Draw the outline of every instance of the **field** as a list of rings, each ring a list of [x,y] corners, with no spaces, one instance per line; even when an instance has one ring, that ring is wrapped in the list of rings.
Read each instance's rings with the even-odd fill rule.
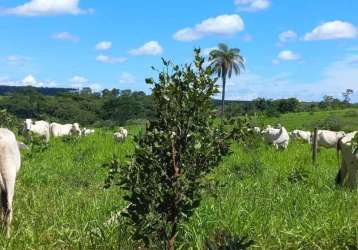
[[[335,150],[322,149],[319,153],[317,166],[312,166],[309,146],[298,142],[290,145],[288,151],[280,152],[262,144],[250,149],[244,149],[236,144],[232,145],[232,154],[205,180],[204,199],[192,218],[182,224],[178,244],[178,249],[203,249],[207,238],[215,238],[216,232],[225,231],[235,235],[246,236],[254,241],[251,249],[344,249],[358,245],[358,193],[335,187],[334,180],[338,167]],[[0,249],[135,249],[129,238],[127,227],[122,220],[119,226],[105,224],[113,212],[117,211],[126,206],[121,198],[121,190],[116,187],[104,191],[103,186],[107,171],[102,164],[111,160],[114,154],[122,160],[133,151],[132,136],[140,131],[139,127],[129,126],[130,137],[124,144],[116,144],[113,140],[111,131],[99,130],[93,135],[75,140],[53,140],[48,148],[41,152],[35,152],[23,155],[23,164],[17,182],[14,205],[13,234],[9,241],[0,236]],[[305,113],[290,114],[264,121],[273,124],[279,122],[290,129],[307,127],[319,120],[331,115],[329,112],[318,112],[313,114]],[[356,125],[355,120],[346,116],[348,110],[334,111],[336,116],[340,117],[353,129]]]

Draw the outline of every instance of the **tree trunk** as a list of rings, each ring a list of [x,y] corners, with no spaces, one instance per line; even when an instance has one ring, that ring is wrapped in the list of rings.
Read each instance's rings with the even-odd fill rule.
[[[172,231],[171,236],[168,243],[168,250],[172,250],[176,249],[174,247],[177,234],[177,223],[176,219],[174,219],[172,227]]]
[[[225,95],[226,79],[226,75],[224,75],[222,79],[223,83],[222,88],[222,95],[221,110],[221,115],[223,119],[224,117],[224,113],[225,99]]]

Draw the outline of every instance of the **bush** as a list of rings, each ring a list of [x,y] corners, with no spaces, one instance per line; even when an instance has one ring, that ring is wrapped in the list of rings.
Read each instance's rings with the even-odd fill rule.
[[[206,175],[221,162],[223,156],[229,153],[228,143],[222,127],[214,127],[214,116],[211,97],[219,91],[212,77],[212,71],[210,67],[204,68],[204,58],[200,56],[200,50],[195,50],[195,59],[193,65],[187,65],[180,67],[163,59],[164,69],[159,75],[159,82],[147,78],[147,83],[153,86],[153,98],[155,110],[154,120],[149,122],[145,132],[141,135],[135,137],[135,150],[130,163],[120,167],[112,162],[107,185],[117,181],[113,176],[119,174],[119,183],[126,194],[124,198],[129,204],[126,215],[133,231],[133,239],[144,243],[147,247],[155,249],[174,249],[176,239],[181,221],[189,218],[192,214],[194,209],[199,206],[201,199],[201,192],[200,188],[202,179]]]
[[[320,129],[325,129],[334,131],[338,131],[343,130],[344,125],[345,125],[342,119],[342,118],[339,117],[335,115],[332,115],[323,120],[321,120],[315,125]]]
[[[347,117],[351,118],[352,117],[358,117],[358,111],[354,110],[350,110],[346,112],[345,112],[344,116]]]

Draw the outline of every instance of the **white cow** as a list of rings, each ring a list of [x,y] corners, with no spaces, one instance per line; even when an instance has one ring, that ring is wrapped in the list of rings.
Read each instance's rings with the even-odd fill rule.
[[[116,141],[119,142],[123,142],[128,135],[128,133],[127,129],[126,129],[122,127],[120,127],[117,133],[116,131],[113,135]]]
[[[261,128],[259,127],[254,127],[253,130],[256,134],[260,134],[261,132]]]
[[[253,128],[248,128],[247,131],[249,132],[253,132],[255,134],[260,134],[261,133],[261,129],[258,127],[251,127]]]
[[[78,123],[71,124],[67,124],[51,123],[50,128],[51,136],[55,137],[59,137],[71,135],[81,135],[81,131]]]
[[[118,132],[123,134],[125,138],[128,136],[128,130],[122,127],[120,127]]]
[[[15,135],[9,130],[4,128],[0,128],[0,177],[1,199],[2,217],[6,230],[6,236],[10,238],[10,227],[12,219],[12,205],[15,188],[16,176],[20,168],[21,164],[21,160],[18,143],[16,140]]]
[[[337,144],[339,140],[340,139],[345,136],[345,132],[342,131],[338,132],[326,130],[318,130],[317,135],[317,144],[318,146],[322,146],[328,148],[336,148]],[[313,134],[312,135],[313,137]]]
[[[293,130],[294,131],[290,132],[290,135],[292,139],[300,139],[309,143],[310,145],[311,141],[311,132],[307,131],[299,130]]]
[[[49,141],[50,137],[50,126],[48,122],[44,121],[36,121],[35,123],[30,119],[26,119],[24,123],[24,127],[26,131],[30,131],[37,135],[45,137],[47,143]]]
[[[341,151],[341,156],[340,169],[336,177],[336,184],[342,186],[344,182],[345,178],[348,172],[348,181],[351,189],[355,188],[356,184],[356,175],[358,163],[358,151],[352,147],[352,140],[358,132],[353,132],[346,135],[342,138],[338,140],[337,147],[337,155],[339,159],[339,154]]]
[[[91,129],[83,128],[81,131],[82,135],[85,136],[95,133],[95,129]]]
[[[124,134],[119,132],[115,132],[113,135],[115,140],[118,142],[123,142],[125,139],[126,138]]]
[[[288,147],[289,141],[289,135],[287,131],[284,127],[281,126],[281,128],[272,128],[271,126],[267,126],[261,133],[263,135],[266,142],[275,146],[276,149],[283,148],[281,149],[285,149]]]

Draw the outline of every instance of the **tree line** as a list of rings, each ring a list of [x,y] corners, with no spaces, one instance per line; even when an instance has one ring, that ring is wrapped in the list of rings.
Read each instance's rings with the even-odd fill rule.
[[[53,96],[45,95],[39,92],[37,88],[31,87],[27,87],[0,97],[0,109],[5,109],[11,114],[20,119],[32,118],[38,120],[42,119],[50,121],[63,122],[61,123],[72,122],[77,122],[82,125],[107,126],[122,124],[129,120],[140,119],[149,119],[152,115],[153,111],[152,98],[141,91],[137,91],[113,89],[111,90],[106,89],[99,93],[93,91],[89,88],[84,88],[80,91],[76,92],[60,92]]]
[[[84,88],[80,91],[59,91],[54,95],[45,95],[40,92],[38,88],[32,87],[22,87],[16,91],[0,97],[0,109],[5,109],[11,114],[20,119],[32,118],[39,120],[41,119],[65,123],[66,122],[78,122],[82,125],[101,126],[109,127],[121,124],[125,124],[127,121],[140,122],[145,119],[151,119],[154,113],[153,98],[142,91],[120,90],[115,88],[110,90],[106,89],[100,92],[94,92],[89,88]],[[259,98],[252,101],[226,101],[226,110],[225,115],[228,117],[233,117],[245,114],[260,114],[268,116],[278,116],[285,113],[306,111],[311,112],[323,110],[341,109],[353,106],[350,102],[351,89],[342,94],[342,100],[329,96],[324,96],[322,101],[313,103],[301,102],[297,98],[279,99],[275,100],[271,99]],[[222,104],[222,100],[212,100],[213,106],[217,111],[217,115],[221,114],[220,108]]]

